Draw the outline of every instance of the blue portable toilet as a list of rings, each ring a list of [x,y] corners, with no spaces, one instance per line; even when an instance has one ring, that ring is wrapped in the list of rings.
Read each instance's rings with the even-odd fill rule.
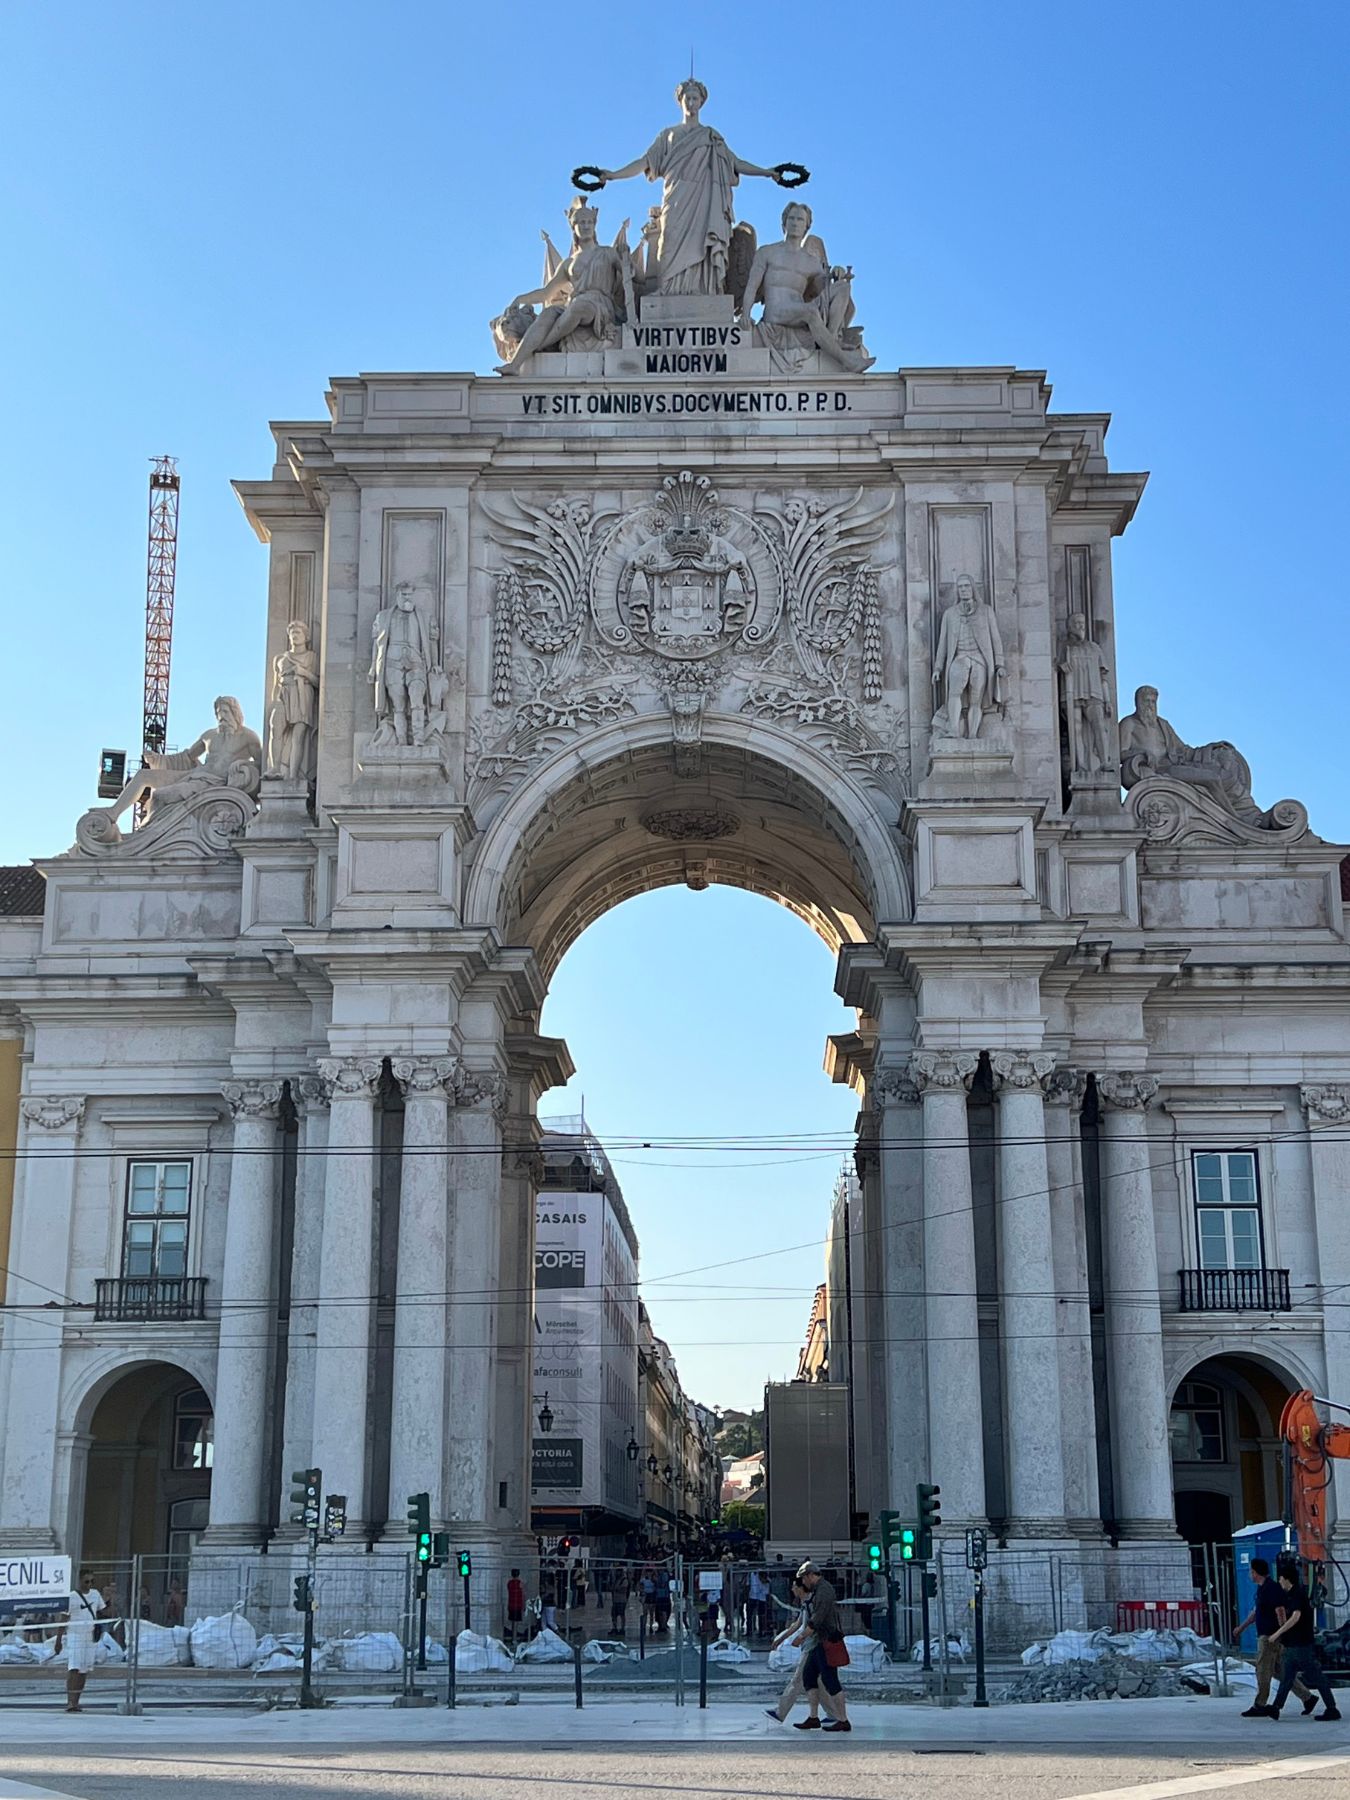
[[[1277,1520],[1244,1527],[1233,1536],[1236,1606],[1238,1619],[1245,1618],[1253,1606],[1256,1584],[1249,1567],[1253,1556],[1264,1558],[1270,1565],[1272,1576],[1276,1573],[1278,1558],[1282,1552],[1295,1546],[1294,1530]],[[1256,1633],[1253,1625],[1242,1634],[1239,1646],[1248,1654],[1254,1654],[1256,1649]]]

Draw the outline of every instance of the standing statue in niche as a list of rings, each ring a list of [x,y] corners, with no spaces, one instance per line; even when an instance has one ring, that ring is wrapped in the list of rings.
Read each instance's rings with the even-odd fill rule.
[[[1135,712],[1120,720],[1119,733],[1122,785],[1127,791],[1150,775],[1166,776],[1196,786],[1244,823],[1258,825],[1266,823],[1266,815],[1252,797],[1250,768],[1232,743],[1221,741],[1198,747],[1187,746],[1158,710],[1158,691],[1150,686],[1141,686],[1135,693]]]
[[[1110,677],[1099,645],[1088,636],[1086,617],[1076,612],[1068,618],[1067,636],[1059,662],[1072,772],[1082,775],[1107,774],[1116,764],[1110,743],[1109,720]]]
[[[716,130],[700,122],[700,112],[709,95],[703,83],[691,77],[679,84],[674,93],[682,113],[681,123],[662,130],[645,153],[619,169],[599,171],[601,185],[639,175],[664,182],[656,249],[656,293],[663,295],[715,295],[725,293],[729,246],[733,224],[732,191],[742,175],[764,177],[789,185],[782,179],[789,164],[766,169],[736,156]]]
[[[373,743],[376,748],[425,744],[428,728],[428,695],[433,672],[439,673],[431,637],[416,602],[415,588],[405,580],[396,587],[393,605],[381,609],[374,617],[372,628],[372,660],[368,678],[373,685],[377,727]]]
[[[317,655],[310,646],[309,628],[303,620],[293,619],[287,627],[287,649],[274,658],[272,697],[267,716],[267,774],[296,782],[308,774],[309,749],[316,718],[319,676]]]
[[[974,582],[967,574],[959,576],[956,583],[956,601],[942,617],[932,682],[944,701],[933,716],[934,735],[970,739],[978,738],[987,712],[1002,712],[1006,699],[1006,670],[1000,632],[992,607],[978,597]]]
[[[237,699],[222,695],[214,701],[215,726],[204,731],[185,751],[165,753],[146,751],[147,766],[132,776],[110,808],[101,809],[110,825],[134,804],[141,804],[146,823],[165,806],[193,800],[212,789],[231,788],[255,797],[260,785],[262,752],[258,735],[244,724],[243,711]]]
[[[567,214],[572,231],[572,251],[540,289],[517,297],[501,316],[491,323],[495,341],[506,358],[497,370],[502,375],[515,375],[531,356],[565,342],[568,349],[588,350],[617,342],[619,320],[632,315],[631,254],[626,243],[626,219],[612,248],[597,244],[597,211],[577,196]],[[533,305],[542,304],[543,310],[535,317]]]
[[[850,372],[863,372],[876,361],[861,346],[861,333],[850,326],[855,310],[851,293],[852,269],[830,266],[821,239],[807,236],[813,217],[811,208],[800,201],[790,201],[782,213],[783,242],[760,246],[751,265],[739,311],[748,326],[752,304],[762,298],[764,305],[758,336],[770,348],[776,368],[793,374],[814,347]]]

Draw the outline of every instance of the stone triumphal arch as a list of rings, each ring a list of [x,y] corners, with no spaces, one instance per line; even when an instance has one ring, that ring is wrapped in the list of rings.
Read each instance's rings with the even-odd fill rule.
[[[317,419],[275,424],[272,472],[235,485],[267,556],[264,718],[256,736],[227,699],[198,745],[158,767],[142,824],[128,831],[130,797],[81,818],[70,854],[49,860],[42,929],[6,967],[0,1005],[27,1048],[12,1264],[44,1287],[12,1292],[0,1376],[7,1416],[4,1541],[62,1535],[81,1454],[60,1404],[106,1327],[54,1333],[37,1309],[111,1268],[126,1161],[171,1153],[193,1163],[186,1276],[206,1278],[205,1303],[175,1331],[211,1362],[215,1444],[206,1546],[285,1540],[284,1471],[316,1463],[348,1504],[348,1543],[403,1538],[402,1495],[427,1489],[437,1518],[491,1570],[529,1554],[531,1236],[537,1101],[570,1070],[565,1046],[538,1031],[546,985],[567,945],[606,908],[655,884],[729,882],[782,900],[838,951],[838,990],[858,1020],[827,1047],[831,1075],[856,1090],[868,1257],[864,1373],[875,1421],[867,1505],[900,1505],[923,1475],[940,1482],[950,1523],[994,1519],[1009,1540],[1175,1543],[1166,1348],[1184,1331],[1173,1272],[1199,1266],[1191,1150],[1251,1144],[1268,1248],[1319,1259],[1307,1282],[1350,1282],[1343,1208],[1347,958],[1334,849],[1311,835],[1300,804],[1261,805],[1233,745],[1188,746],[1142,689],[1118,733],[1112,539],[1131,522],[1145,478],[1110,468],[1105,413],[1056,413],[1044,373],[1003,367],[877,369],[863,347],[849,273],[829,260],[809,211],[789,206],[779,238],[772,184],[734,180],[739,167],[685,85],[682,120],[646,156],[665,197],[639,242],[606,241],[623,207],[576,201],[542,287],[500,305],[492,327],[501,374],[379,373],[334,378]],[[1310,1318],[1303,1353],[1332,1391],[1350,1396],[1346,1342]],[[253,1313],[279,1321],[274,1335],[231,1328]]]

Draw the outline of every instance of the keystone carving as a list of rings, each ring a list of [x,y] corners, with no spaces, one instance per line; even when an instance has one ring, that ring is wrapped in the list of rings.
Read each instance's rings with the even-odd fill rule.
[[[641,823],[650,834],[676,842],[695,841],[712,841],[733,835],[740,829],[741,821],[735,814],[714,808],[677,808],[651,812],[642,816]]]
[[[1054,1069],[1055,1060],[1053,1054],[1023,1049],[993,1051],[990,1058],[991,1069],[997,1085],[1017,1091],[1030,1091],[1038,1088],[1044,1094],[1048,1089],[1048,1081]]]
[[[1144,1111],[1158,1095],[1159,1084],[1156,1078],[1131,1071],[1117,1071],[1097,1075],[1097,1092],[1100,1100],[1108,1109],[1123,1111]]]
[[[1350,1099],[1344,1086],[1305,1085],[1300,1090],[1302,1105],[1311,1125],[1342,1124],[1350,1117]]]
[[[281,1082],[239,1082],[229,1081],[222,1084],[222,1092],[234,1118],[259,1119],[275,1119],[282,1098],[283,1087]]]
[[[60,1096],[35,1096],[24,1098],[21,1103],[22,1117],[31,1128],[55,1132],[81,1123],[86,1103],[84,1098]]]
[[[914,1085],[921,1096],[930,1090],[947,1091],[966,1090],[978,1067],[979,1057],[975,1051],[916,1052],[910,1059],[909,1069]]]

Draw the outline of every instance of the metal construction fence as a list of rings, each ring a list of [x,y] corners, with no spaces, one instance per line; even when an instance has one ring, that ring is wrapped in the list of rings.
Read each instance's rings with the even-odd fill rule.
[[[455,1565],[428,1571],[424,1634],[414,1557],[392,1548],[365,1555],[323,1546],[317,1554],[313,1592],[314,1686],[323,1697],[362,1693],[411,1704],[477,1695],[512,1702],[640,1689],[651,1697],[693,1703],[712,1658],[718,1695],[743,1690],[758,1699],[782,1681],[766,1660],[772,1639],[795,1619],[792,1558],[686,1563],[681,1557],[598,1558],[582,1567],[546,1563],[532,1574],[522,1618],[510,1618],[506,1586],[494,1574],[459,1580]],[[129,1709],[194,1702],[293,1704],[300,1694],[303,1616],[296,1606],[296,1580],[307,1568],[302,1546],[267,1554],[196,1551],[187,1562],[147,1557],[83,1565],[80,1584],[98,1613],[89,1701]],[[1066,1631],[1160,1631],[1227,1644],[1236,1618],[1230,1545],[1149,1553],[1057,1544],[1041,1550],[991,1550],[984,1578],[984,1634],[990,1656],[1012,1672],[1026,1647]],[[881,1640],[873,1671],[878,1691],[897,1699],[917,1689],[924,1642],[937,1660],[963,1659],[971,1644],[975,1579],[960,1539],[946,1539],[929,1569],[899,1565],[892,1585],[867,1567],[864,1545],[820,1559],[837,1591],[848,1633]],[[0,1702],[59,1705],[65,1676],[65,1605],[35,1606],[0,1624]]]

